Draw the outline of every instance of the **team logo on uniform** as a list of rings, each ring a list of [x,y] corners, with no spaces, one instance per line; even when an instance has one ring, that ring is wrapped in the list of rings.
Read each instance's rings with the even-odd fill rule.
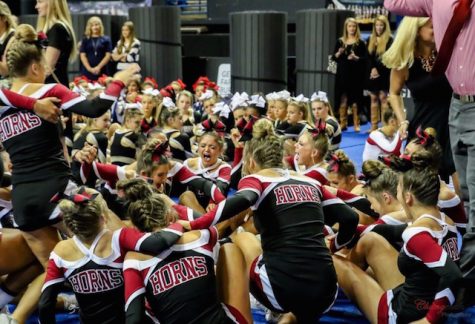
[[[459,251],[457,241],[457,239],[453,237],[452,237],[448,239],[442,244],[443,249],[447,252],[448,256],[454,261],[456,261],[460,259]]]
[[[151,283],[153,290],[153,294],[156,295],[189,281],[201,277],[208,275],[208,270],[206,264],[206,259],[203,257],[191,256],[193,257],[185,257],[173,262],[168,263],[155,271],[149,278],[149,282]]]
[[[123,286],[123,282],[122,269],[91,269],[89,270],[82,271],[68,278],[72,286],[74,292],[77,293],[87,294],[103,292],[115,289],[119,287]]]
[[[273,190],[276,198],[276,205],[296,203],[311,202],[320,202],[320,198],[318,189],[310,185],[302,185],[283,185],[278,187]]]
[[[37,116],[31,113],[27,112],[20,111],[13,114],[6,116],[0,120],[0,140],[3,142],[15,136],[19,135],[37,127],[38,127],[42,124],[41,119]]]

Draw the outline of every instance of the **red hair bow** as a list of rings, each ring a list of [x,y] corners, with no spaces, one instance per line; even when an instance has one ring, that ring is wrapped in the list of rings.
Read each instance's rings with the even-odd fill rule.
[[[422,130],[421,126],[419,126],[416,131],[416,133],[417,139],[419,144],[425,147],[426,146],[431,144],[433,140],[433,137],[430,135],[424,130]]]
[[[210,132],[214,130],[215,131],[220,135],[225,132],[226,128],[225,124],[219,120],[218,120],[215,122],[213,122],[209,119],[206,120],[202,122],[202,126],[205,132]]]
[[[192,87],[194,92],[195,90],[196,92],[196,87],[200,85],[203,85],[207,86],[210,81],[207,76],[200,76],[195,82]]]
[[[97,82],[103,86],[106,86],[106,82],[109,77],[110,76],[108,76],[104,74],[102,74],[98,79],[97,81],[99,81]]]
[[[330,157],[330,159],[328,169],[329,171],[337,173],[339,171],[341,160],[336,154],[332,154]]]
[[[147,83],[153,86],[154,89],[158,89],[158,84],[154,78],[152,77],[145,77],[144,82],[143,80],[143,84]]]
[[[310,133],[314,139],[320,135],[321,134],[325,134],[326,130],[326,122],[321,119],[320,119],[316,125],[316,127],[309,130]]]
[[[174,81],[176,82],[181,86],[179,87],[183,90],[186,89],[186,85],[181,79],[178,79]]]
[[[84,187],[80,187],[82,188],[78,191],[78,193],[72,195],[68,195],[63,192],[59,192],[53,196],[49,201],[53,203],[57,203],[61,200],[65,199],[70,201],[77,205],[80,205],[88,203],[90,201],[94,200],[98,195],[97,193],[93,194],[90,194],[86,192]]]
[[[168,97],[172,99],[174,102],[176,96],[175,91],[171,85],[168,85],[160,90],[160,94],[164,97]]]
[[[84,82],[88,83],[91,81],[85,76],[78,76],[73,79],[74,84],[77,86],[78,86],[80,82]]]
[[[157,144],[154,149],[153,153],[152,154],[152,162],[159,162],[164,155],[165,157],[165,154],[167,150],[169,145],[168,141],[165,141],[165,142]]]

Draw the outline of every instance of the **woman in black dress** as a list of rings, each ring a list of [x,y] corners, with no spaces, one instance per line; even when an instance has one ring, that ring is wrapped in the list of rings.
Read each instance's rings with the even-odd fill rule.
[[[362,107],[362,100],[366,66],[367,52],[366,46],[360,35],[360,31],[357,23],[354,18],[346,18],[344,25],[343,37],[339,38],[335,47],[333,58],[338,64],[336,78],[336,89],[337,107],[339,104],[340,122],[342,130],[346,130],[347,126],[347,113],[348,107],[351,107],[353,118],[354,128],[358,133],[360,129],[360,123],[358,113],[358,106]]]
[[[72,26],[71,17],[66,0],[37,0],[35,8],[37,9],[38,13],[37,30],[46,34],[48,41],[48,45],[45,52],[45,58],[47,69],[47,77],[44,83],[60,83],[67,87],[69,86],[68,69],[68,62],[74,60],[77,55],[75,34]],[[70,112],[65,111],[64,115],[67,119],[65,128],[63,132],[65,144],[65,153],[67,148],[68,155],[71,154],[73,142],[73,124]]]
[[[389,22],[386,16],[380,14],[376,19],[373,25],[373,30],[367,42],[368,44],[369,63],[370,71],[368,83],[368,89],[370,93],[371,103],[371,128],[369,132],[373,131],[377,129],[380,118],[388,108],[387,95],[389,88],[390,70],[381,61],[382,56],[392,44],[393,40],[391,33]]]
[[[38,10],[38,16],[37,29],[45,33],[48,39],[48,44],[45,55],[47,65],[50,69],[45,83],[60,83],[66,86],[69,86],[67,70],[68,61],[76,58],[77,52],[75,45],[76,41],[71,21],[71,17],[66,0],[37,0],[35,8]]]
[[[419,18],[405,17],[399,26],[395,40],[393,44],[383,57],[383,63],[391,69],[391,79],[389,101],[396,114],[398,121],[401,125],[401,132],[403,137],[407,130],[408,141],[415,137],[415,131],[419,126],[423,129],[430,127],[436,129],[436,137],[442,148],[443,154],[441,166],[439,170],[442,180],[447,182],[452,175],[456,190],[458,190],[458,179],[456,175],[449,139],[448,116],[452,90],[445,76],[434,76],[430,73],[436,57],[433,29],[431,20],[427,18]],[[413,119],[407,121],[401,94],[404,83],[411,92],[415,106]]]

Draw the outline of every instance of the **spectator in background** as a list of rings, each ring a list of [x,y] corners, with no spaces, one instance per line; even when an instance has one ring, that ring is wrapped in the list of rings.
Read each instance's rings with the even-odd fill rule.
[[[400,24],[393,44],[383,56],[383,61],[391,70],[390,94],[389,99],[398,121],[401,126],[401,134],[404,139],[406,130],[408,131],[408,140],[414,139],[418,127],[424,129],[430,127],[436,129],[437,139],[444,151],[439,173],[443,181],[449,183],[449,177],[455,173],[455,167],[452,156],[449,139],[448,116],[452,90],[445,76],[434,76],[431,72],[436,59],[436,54],[432,21],[428,18],[405,17]],[[400,94],[405,84],[410,89],[414,104],[414,115],[411,120],[407,122],[403,102]]]
[[[353,18],[346,18],[344,25],[344,29],[342,37],[338,39],[334,52],[333,58],[338,64],[337,68],[336,81],[337,105],[339,105],[340,123],[342,130],[347,130],[347,112],[349,106],[352,110],[354,129],[356,132],[360,132],[360,122],[358,112],[358,106],[362,107],[362,100],[366,67],[367,51],[365,43],[360,36],[360,30],[356,20]]]
[[[111,58],[112,46],[110,38],[104,34],[104,29],[103,24],[100,18],[95,15],[88,20],[85,31],[85,36],[81,42],[80,53],[81,65],[80,69],[82,75],[86,76],[89,80],[97,80],[101,74],[109,75],[108,66],[107,66]]]
[[[371,128],[369,132],[378,129],[378,122],[388,107],[387,94],[389,90],[390,69],[387,68],[381,61],[382,56],[392,44],[393,40],[391,33],[389,22],[386,16],[381,15],[376,18],[374,23],[372,32],[367,42],[369,58],[369,63],[370,71],[368,83],[368,89],[370,93],[371,103]]]
[[[8,69],[6,61],[6,56],[7,48],[9,44],[12,39],[15,32],[16,23],[7,4],[0,0],[0,77],[4,77],[8,75]]]
[[[122,70],[126,68],[130,63],[139,63],[140,46],[140,42],[135,36],[134,25],[132,21],[127,21],[123,24],[122,28],[120,40],[118,42],[112,53],[112,58],[117,64],[117,70]]]
[[[45,55],[47,67],[47,78],[44,83],[60,83],[68,87],[69,85],[67,68],[68,69],[68,60],[74,60],[77,54],[75,34],[72,25],[70,12],[66,0],[37,0],[35,8],[37,9],[38,13],[37,30],[45,33],[48,39],[48,45],[46,49]]]

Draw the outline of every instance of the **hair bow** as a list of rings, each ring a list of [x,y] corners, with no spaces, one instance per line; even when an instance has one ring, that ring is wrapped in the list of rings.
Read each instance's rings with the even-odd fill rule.
[[[62,200],[65,199],[70,201],[77,205],[82,205],[87,203],[90,201],[94,200],[98,195],[97,193],[91,194],[90,194],[86,192],[84,187],[81,187],[76,194],[68,195],[63,192],[59,192],[53,196],[50,200],[51,203],[58,203]]]
[[[170,98],[175,99],[176,95],[175,91],[171,85],[168,85],[160,90],[160,94],[164,97],[168,97]]]
[[[181,79],[178,79],[174,81],[179,84],[179,85],[182,90],[186,89],[186,85]]]
[[[328,163],[328,170],[331,172],[339,173],[338,172],[340,168],[340,165],[343,161],[335,154],[331,154],[330,159]]]
[[[88,89],[91,90],[102,90],[105,88],[98,82],[91,82],[93,83],[88,83]]]
[[[194,92],[195,91],[196,91],[197,86],[202,85],[203,85],[207,86],[210,81],[207,76],[200,76],[195,82],[192,86]]]
[[[169,145],[168,141],[165,141],[165,142],[157,144],[154,149],[153,153],[152,154],[152,162],[159,162],[164,155],[165,157],[165,154],[167,150]]]
[[[309,101],[309,99],[302,94],[301,94],[296,97],[294,97],[290,98],[294,101],[301,103],[308,103]]]
[[[208,88],[212,89],[216,91],[217,91],[221,88],[214,82],[210,81],[209,83],[208,81],[207,88]]]
[[[161,96],[160,95],[160,91],[158,89],[154,89],[148,88],[144,90],[141,92],[145,95],[149,95],[155,97]]]
[[[324,134],[325,136],[326,132],[326,122],[321,119],[317,122],[317,123],[315,128],[309,129],[310,134],[311,134],[313,139],[316,139],[319,135]]]
[[[214,92],[211,90],[206,90],[206,91],[202,93],[202,94],[199,98],[200,101],[204,101],[210,99],[214,97]]]
[[[244,142],[250,140],[252,137],[253,127],[255,123],[257,120],[258,119],[252,116],[249,116],[249,119],[244,127],[241,132],[241,137],[239,141],[242,142]]]
[[[176,106],[172,99],[169,97],[164,97],[162,101],[163,106],[165,106],[167,108],[175,108]]]
[[[396,158],[389,156],[379,156],[378,159],[379,160],[392,169],[403,172],[409,170],[412,166],[412,159],[410,155],[402,154],[399,157],[399,162]]]
[[[424,130],[422,130],[421,126],[419,126],[416,131],[417,141],[417,143],[425,147],[432,144],[434,140],[434,138]]]
[[[102,74],[98,79],[97,81],[103,86],[105,86],[108,78],[110,78],[110,77],[104,74]]]
[[[318,91],[318,94],[317,92],[313,93],[310,100],[311,102],[316,101],[320,101],[325,103],[329,103],[327,95],[327,93],[322,91]]]
[[[144,82],[143,80],[143,84],[148,84],[152,85],[153,89],[158,89],[158,84],[156,80],[152,77],[145,77]]]
[[[231,99],[231,103],[230,104],[233,111],[237,108],[240,107],[247,107],[249,98],[248,94],[245,92],[242,93],[236,92]]]
[[[78,86],[79,84],[80,83],[84,82],[88,83],[91,81],[85,76],[78,76],[73,79],[73,83]]]
[[[245,118],[240,118],[238,122],[235,125],[235,126],[239,131],[241,134],[242,136],[243,131],[247,124],[247,122]]]
[[[249,105],[255,107],[263,109],[266,107],[266,101],[262,96],[257,94],[258,95],[252,95],[250,101],[249,100]]]
[[[201,123],[203,130],[206,132],[216,131],[217,133],[221,135],[225,132],[226,128],[225,124],[219,120],[218,120],[215,122],[211,121],[209,118]]]
[[[272,92],[272,93],[267,94],[265,97],[266,100],[271,101],[278,99],[278,96],[276,92]]]
[[[213,109],[213,114],[217,115],[220,117],[229,118],[229,115],[231,111],[230,107],[224,102],[220,102],[216,104]]]
[[[287,90],[283,90],[276,93],[276,100],[283,100],[288,101],[291,97],[290,92],[287,91]]]
[[[44,32],[40,31],[37,35],[37,40],[34,41],[35,45],[43,49],[47,49],[45,48],[47,47],[49,42],[48,41],[47,35]]]

